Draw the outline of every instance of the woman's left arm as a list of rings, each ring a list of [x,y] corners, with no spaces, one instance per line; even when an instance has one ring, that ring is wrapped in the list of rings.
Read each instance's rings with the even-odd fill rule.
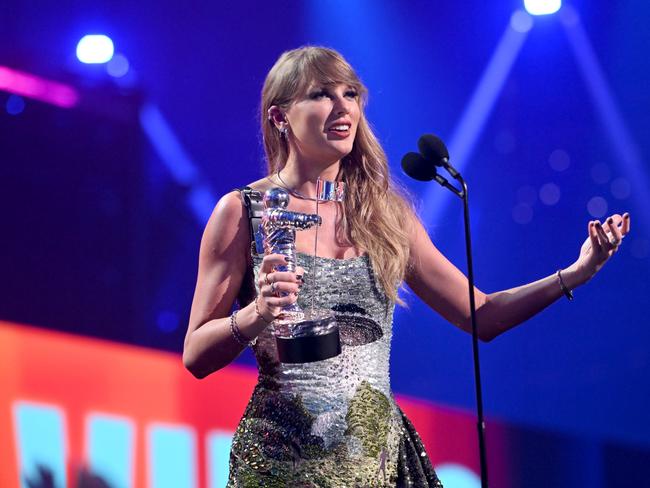
[[[467,287],[467,278],[435,248],[421,224],[417,222],[414,227],[414,237],[411,247],[411,260],[406,282],[423,301],[451,322],[467,332],[472,332]],[[488,341],[533,316],[564,295],[557,272],[540,280],[514,288],[489,294],[475,288],[479,339]],[[604,225],[597,221],[589,222],[587,238],[581,248],[578,259],[571,265],[560,271],[563,284],[568,290],[572,290],[590,280],[617,250],[623,238],[630,231],[630,218],[628,213],[609,217]]]

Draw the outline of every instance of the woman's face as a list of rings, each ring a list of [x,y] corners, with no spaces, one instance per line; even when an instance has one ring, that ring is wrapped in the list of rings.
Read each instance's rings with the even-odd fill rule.
[[[359,96],[355,88],[345,84],[329,85],[323,85],[312,83],[304,96],[296,100],[286,112],[286,119],[289,125],[289,141],[293,150],[297,151],[297,155],[305,159],[327,163],[338,161],[351,152],[355,138],[360,116]]]

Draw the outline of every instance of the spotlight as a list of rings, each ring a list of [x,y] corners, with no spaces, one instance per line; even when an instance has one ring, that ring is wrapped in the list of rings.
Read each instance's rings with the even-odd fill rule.
[[[532,15],[547,15],[555,13],[561,8],[562,4],[562,0],[524,0],[524,5],[527,12]]]
[[[112,41],[108,36],[102,35],[86,35],[78,42],[76,50],[77,57],[82,63],[91,64],[101,64],[106,63],[112,59],[114,52],[114,46]]]

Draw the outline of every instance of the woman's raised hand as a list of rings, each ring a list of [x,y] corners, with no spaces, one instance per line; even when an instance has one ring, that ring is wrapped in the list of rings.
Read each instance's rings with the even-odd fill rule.
[[[582,276],[584,281],[587,281],[596,274],[613,254],[617,251],[621,244],[623,239],[630,232],[630,215],[626,213],[622,215],[615,214],[606,219],[604,224],[597,220],[588,222],[588,236],[581,248],[579,257],[575,263],[579,276]]]
[[[269,254],[264,257],[259,272],[257,284],[259,289],[258,306],[259,313],[265,321],[270,322],[278,316],[281,312],[282,308],[295,302],[303,282],[304,269],[298,266],[295,273],[289,272],[275,271],[276,267],[286,265],[285,256],[280,254]]]

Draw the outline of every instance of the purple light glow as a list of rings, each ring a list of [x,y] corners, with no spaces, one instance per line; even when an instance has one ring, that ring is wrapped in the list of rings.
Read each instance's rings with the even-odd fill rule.
[[[41,78],[34,75],[9,68],[4,66],[0,66],[0,90],[40,101],[64,108],[71,108],[77,105],[79,101],[79,93],[72,87],[65,84]]]

